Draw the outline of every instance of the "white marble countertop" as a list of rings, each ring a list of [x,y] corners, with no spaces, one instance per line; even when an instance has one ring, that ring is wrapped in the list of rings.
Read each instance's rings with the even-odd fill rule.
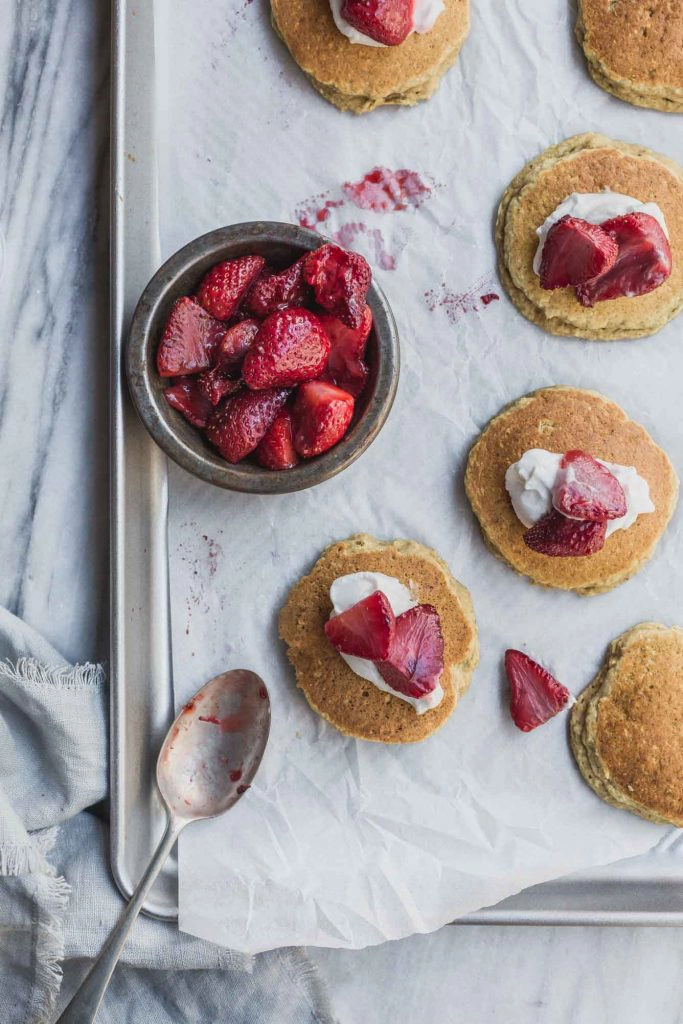
[[[84,0],[58,4],[51,0],[15,0],[0,7],[2,122],[0,137],[4,183],[0,229],[4,240],[0,364],[0,603],[36,627],[71,660],[106,657],[107,625],[107,250],[108,10]],[[665,1024],[683,1021],[683,932],[674,929],[522,928],[462,926],[360,952],[313,951],[342,1022],[383,1021],[548,1022],[641,1024],[653,1020]],[[398,953],[403,970],[396,976]]]

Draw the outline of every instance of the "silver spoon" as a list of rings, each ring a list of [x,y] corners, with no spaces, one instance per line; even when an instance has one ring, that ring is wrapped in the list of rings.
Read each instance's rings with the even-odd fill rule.
[[[95,1019],[105,992],[130,931],[151,888],[183,828],[192,822],[215,817],[231,809],[249,787],[261,762],[270,729],[270,702],[266,686],[258,675],[246,670],[235,670],[219,675],[206,684],[184,707],[167,733],[157,761],[157,781],[168,815],[166,831],[125,912],[81,985],[59,1018],[57,1024],[91,1024]]]

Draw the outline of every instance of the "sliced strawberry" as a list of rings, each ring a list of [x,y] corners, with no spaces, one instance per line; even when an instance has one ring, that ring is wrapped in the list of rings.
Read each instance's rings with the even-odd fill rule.
[[[283,470],[291,468],[296,465],[299,461],[293,442],[293,426],[291,412],[287,409],[283,409],[277,416],[256,449],[255,455],[257,460],[263,467],[273,470]]]
[[[574,520],[601,522],[622,517],[626,514],[627,506],[624,490],[615,476],[603,465],[587,453],[579,450],[571,450],[563,456],[560,466],[560,470],[553,494],[553,506],[557,511]]]
[[[157,369],[161,377],[166,378],[198,373],[210,367],[217,348],[225,333],[225,326],[210,315],[190,297],[182,297],[175,302],[165,326],[156,354]]]
[[[247,385],[255,390],[276,386],[288,386],[317,378],[322,372],[327,362],[330,350],[330,340],[317,316],[306,309],[297,307],[274,312],[263,322],[254,342],[243,361],[242,374]]]
[[[546,670],[521,651],[510,649],[505,652],[505,668],[510,688],[510,710],[515,725],[523,731],[528,732],[543,724],[564,708],[570,697],[570,691],[561,684]]]
[[[313,286],[317,303],[351,328],[359,328],[363,321],[366,296],[371,280],[371,271],[368,263],[362,256],[328,243],[308,255],[304,263],[304,279]]]
[[[205,276],[197,291],[197,300],[205,310],[218,319],[229,320],[236,312],[249,288],[264,268],[266,261],[259,255],[246,255],[235,259],[222,262],[211,268]]]
[[[294,443],[296,451],[306,459],[323,453],[339,442],[349,428],[354,410],[354,399],[350,394],[331,384],[321,381],[312,381],[300,385],[293,409],[293,418],[295,430]]]
[[[391,605],[382,591],[378,590],[341,613],[328,620],[324,628],[328,640],[341,653],[374,661],[383,661],[388,658],[392,641],[394,637],[396,620]]]
[[[353,27],[363,34],[387,46],[400,45],[412,31],[415,0],[345,0],[341,10],[342,17]]]
[[[164,396],[169,405],[181,413],[193,426],[201,428],[205,427],[212,406],[203,391],[197,377],[181,377],[164,390]]]
[[[264,319],[272,313],[289,307],[305,305],[308,297],[308,287],[303,278],[303,267],[306,256],[303,256],[289,267],[278,273],[265,269],[256,280],[245,299],[244,308],[255,316]]]
[[[199,375],[197,379],[199,388],[208,399],[211,405],[216,406],[227,396],[238,393],[242,386],[242,382],[227,375],[218,365]]]
[[[579,285],[598,275],[603,274],[613,266],[617,258],[618,246],[612,237],[601,227],[579,218],[564,216],[551,227],[544,243],[540,271],[540,286],[548,290]]]
[[[438,683],[444,667],[444,645],[439,616],[434,606],[423,604],[406,611],[396,619],[394,636],[387,659],[377,663],[377,667],[384,681],[393,689],[400,693],[418,699],[433,691]]]
[[[268,391],[256,392],[246,391],[225,401],[211,412],[206,429],[206,436],[226,460],[234,464],[240,461],[254,450],[265,435],[275,418],[287,399],[289,392],[285,389],[273,389]]]
[[[637,297],[658,288],[669,276],[672,268],[672,257],[669,242],[659,222],[648,214],[635,212],[605,221],[600,227],[618,244],[618,254],[614,265],[606,272],[576,287],[577,297],[583,306],[592,307],[596,302],[623,297]]]
[[[215,353],[215,363],[223,372],[235,374],[239,372],[244,357],[252,345],[261,326],[259,321],[253,318],[244,319],[228,328]]]
[[[368,376],[368,368],[363,359],[368,337],[372,328],[373,319],[370,307],[365,305],[361,326],[355,329],[347,327],[338,319],[330,314],[324,313],[319,314],[319,318],[331,341],[331,349],[329,358],[322,377],[343,388],[355,397],[363,390]]]
[[[524,543],[534,551],[553,557],[577,557],[591,555],[601,550],[605,543],[607,523],[570,519],[554,509],[545,515],[523,534]]]

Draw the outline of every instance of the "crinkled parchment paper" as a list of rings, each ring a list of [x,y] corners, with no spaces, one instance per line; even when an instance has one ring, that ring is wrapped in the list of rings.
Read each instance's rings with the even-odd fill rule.
[[[305,220],[325,208],[324,230],[352,243],[369,257],[400,324],[403,363],[398,397],[389,421],[367,454],[343,475],[311,491],[279,497],[244,496],[210,488],[173,467],[171,535],[175,680],[179,704],[210,676],[228,667],[249,667],[265,677],[273,699],[273,732],[264,763],[253,789],[225,819],[190,829],[180,843],[181,928],[242,951],[304,943],[355,948],[431,929],[537,882],[646,851],[666,831],[603,805],[580,779],[568,750],[566,713],[528,736],[516,731],[509,718],[501,662],[505,647],[523,647],[577,693],[592,679],[610,638],[642,619],[680,619],[681,516],[675,518],[649,567],[611,594],[588,599],[532,587],[486,551],[462,490],[466,453],[481,428],[505,403],[539,386],[562,383],[597,389],[617,401],[663,445],[679,468],[683,465],[683,436],[680,429],[681,322],[671,324],[652,340],[600,344],[552,338],[526,322],[507,301],[495,277],[492,223],[502,190],[525,162],[548,145],[579,131],[597,130],[683,158],[683,142],[676,117],[628,107],[592,85],[572,36],[573,13],[565,0],[476,1],[470,38],[435,98],[413,109],[385,109],[361,118],[339,113],[312,90],[270,28],[266,0],[167,0],[159,4],[157,41],[162,245],[165,257],[190,239],[217,226],[252,219]],[[383,538],[410,537],[437,548],[473,594],[483,654],[469,693],[443,731],[418,746],[394,748],[347,740],[310,711],[294,682],[276,633],[276,617],[290,585],[310,567],[324,546],[361,530]],[[430,188],[405,210],[376,213],[355,206],[341,187],[378,166],[415,171]]]

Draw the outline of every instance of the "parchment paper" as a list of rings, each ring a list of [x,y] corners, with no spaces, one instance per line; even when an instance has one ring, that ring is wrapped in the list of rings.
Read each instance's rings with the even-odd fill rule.
[[[579,131],[597,130],[683,158],[679,118],[629,107],[593,86],[572,36],[573,12],[563,0],[475,1],[471,36],[436,97],[412,110],[387,109],[360,118],[339,113],[313,91],[270,29],[266,0],[166,0],[158,5],[159,125],[162,244],[165,255],[213,227],[251,219],[296,220],[297,214],[343,198],[341,186],[378,166],[413,169],[432,185],[430,195],[406,210],[375,214],[347,202],[329,208],[326,233],[345,232],[371,260],[400,324],[403,363],[398,398],[388,423],[368,453],[341,477],[307,492],[279,497],[242,496],[214,489],[173,468],[171,536],[175,681],[178,704],[215,673],[229,667],[251,667],[266,679],[273,699],[273,737],[252,792],[223,820],[191,828],[180,841],[181,929],[248,952],[292,944],[359,947],[431,929],[537,882],[646,851],[668,833],[601,803],[580,779],[568,750],[565,713],[531,735],[519,733],[510,721],[500,662],[506,646],[525,648],[577,694],[595,674],[609,639],[642,619],[680,620],[681,519],[676,516],[648,568],[611,594],[588,599],[532,587],[486,551],[463,492],[465,454],[482,427],[505,403],[539,386],[562,383],[597,389],[617,401],[663,445],[679,469],[683,464],[683,439],[680,428],[681,322],[671,324],[652,340],[598,344],[547,337],[516,313],[495,279],[492,223],[502,190],[525,162],[548,145]],[[289,587],[310,567],[324,546],[361,530],[382,538],[411,537],[437,548],[473,594],[483,654],[470,691],[442,732],[422,744],[394,749],[346,739],[311,712],[295,685],[276,632],[276,616]],[[486,306],[479,296],[500,294]]]

